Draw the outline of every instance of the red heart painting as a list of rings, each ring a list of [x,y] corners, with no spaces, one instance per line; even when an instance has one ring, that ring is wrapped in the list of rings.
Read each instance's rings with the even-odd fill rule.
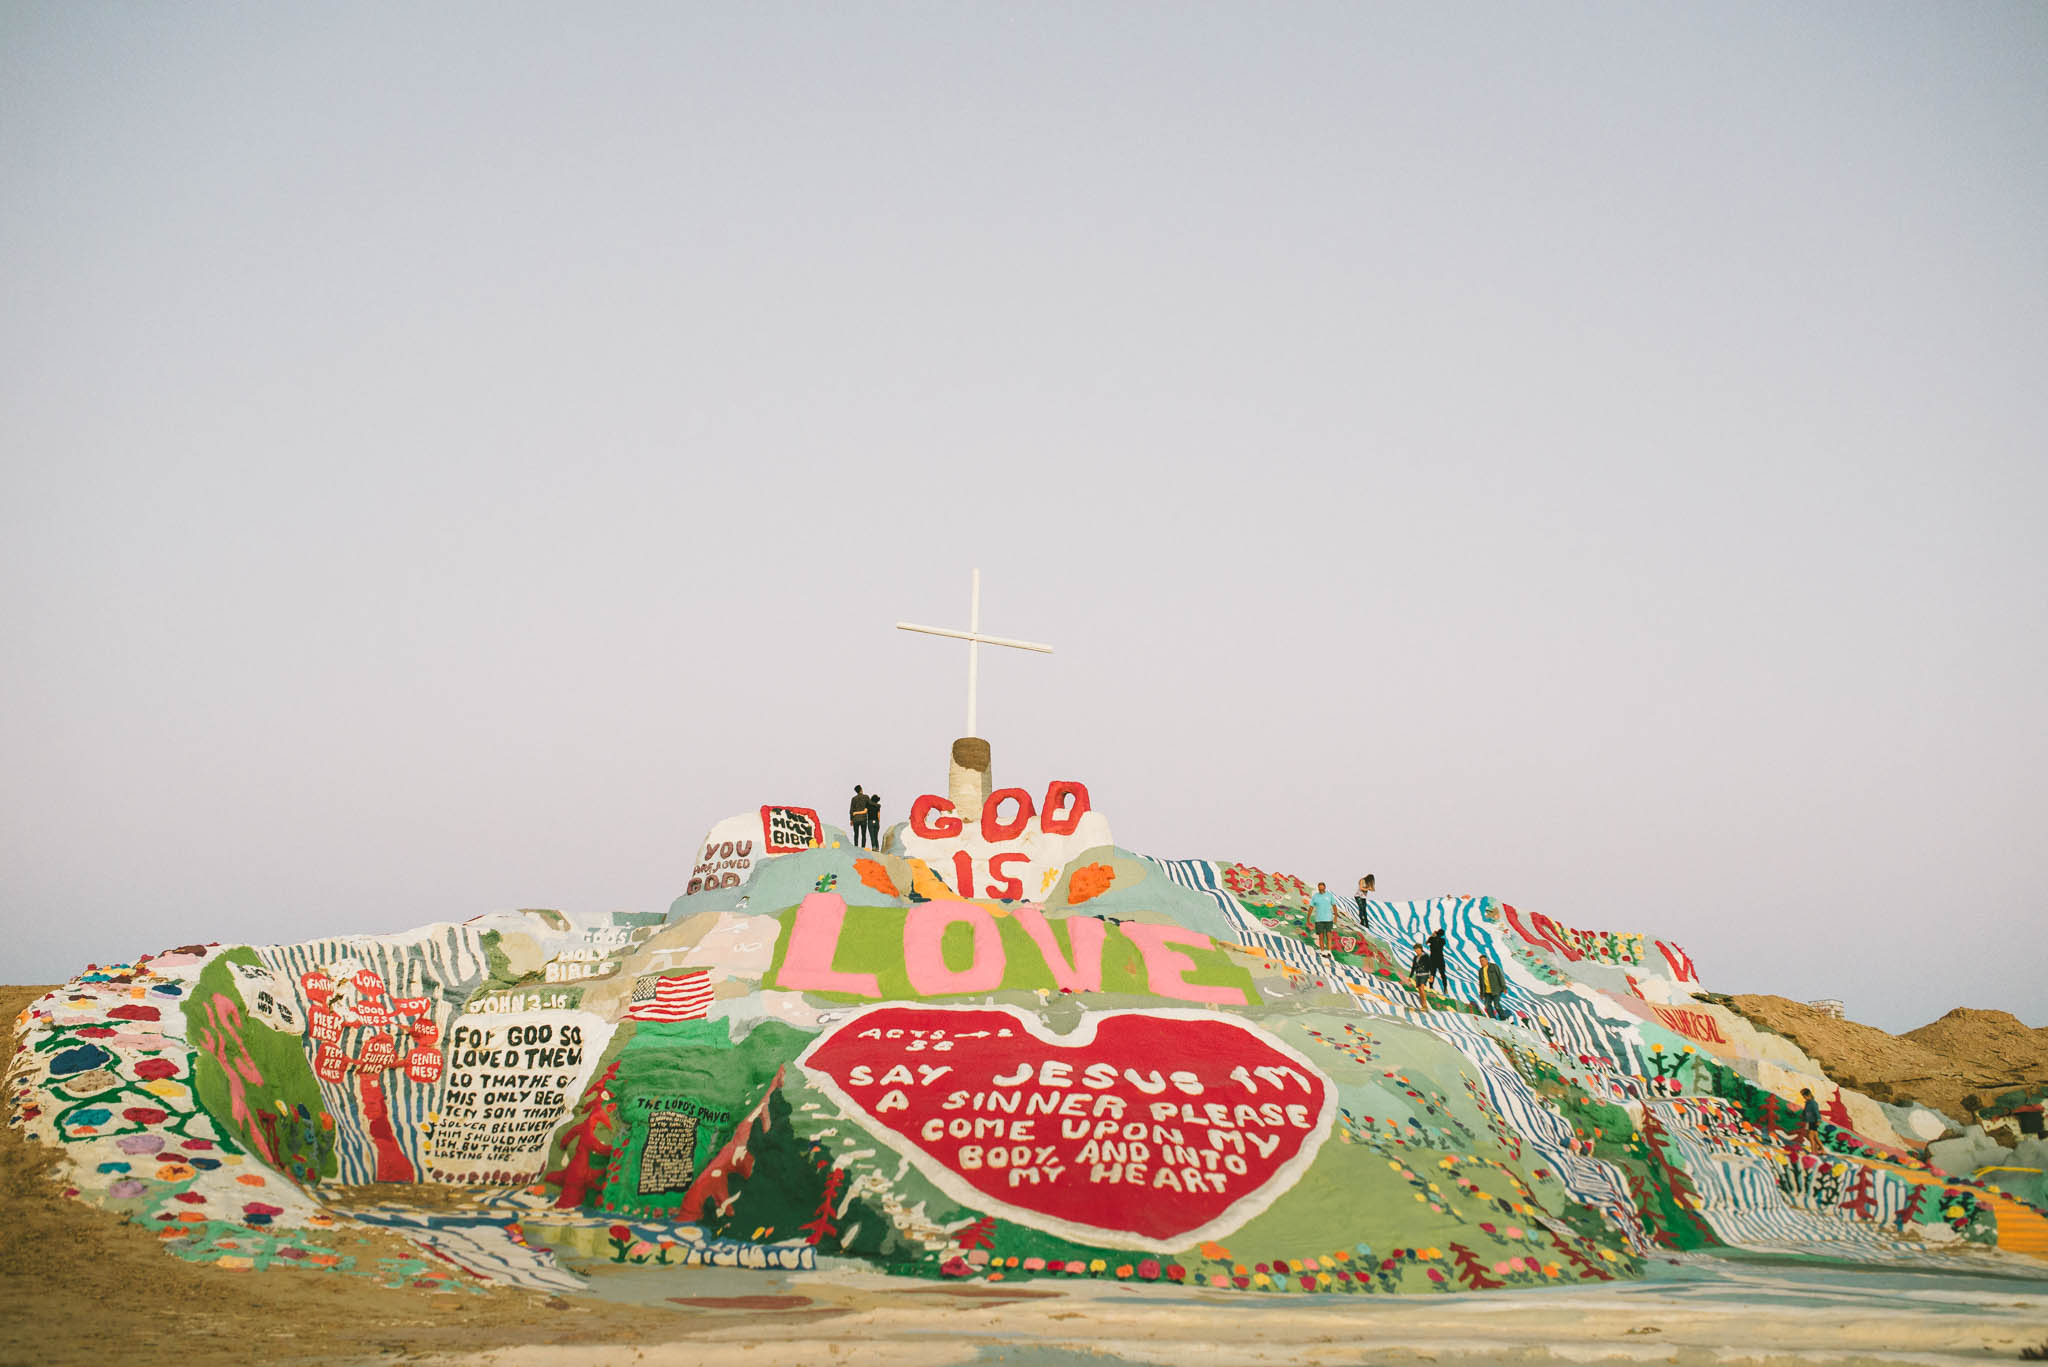
[[[940,1188],[964,1204],[1081,1242],[1133,1248],[1178,1247],[1228,1234],[1265,1209],[1306,1170],[1329,1129],[1336,1090],[1303,1056],[1251,1024],[1199,1009],[1088,1013],[1070,1036],[1050,1035],[1033,1016],[1015,1008],[882,1005],[866,1009],[813,1042],[798,1060],[814,1084],[905,1155]]]

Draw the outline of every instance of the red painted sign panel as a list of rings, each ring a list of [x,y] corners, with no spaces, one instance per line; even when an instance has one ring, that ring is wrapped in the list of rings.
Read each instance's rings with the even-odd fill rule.
[[[1070,1036],[1050,1035],[1033,1017],[1012,1008],[884,1005],[867,1009],[813,1043],[798,1061],[816,1085],[905,1155],[936,1185],[965,1204],[1079,1241],[1133,1248],[1173,1247],[1226,1235],[1266,1208],[1304,1173],[1328,1132],[1336,1104],[1334,1085],[1291,1047],[1248,1023],[1194,1009],[1090,1013]]]

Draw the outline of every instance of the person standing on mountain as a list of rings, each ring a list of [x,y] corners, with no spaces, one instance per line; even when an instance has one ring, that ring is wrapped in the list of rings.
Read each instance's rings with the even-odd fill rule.
[[[1821,1121],[1821,1107],[1811,1088],[1800,1088],[1803,1101],[1799,1116],[1799,1124],[1790,1141],[1790,1147],[1796,1150],[1803,1144],[1817,1154],[1824,1152],[1818,1132]]]
[[[1505,1015],[1500,1001],[1506,988],[1503,970],[1497,961],[1490,956],[1481,958],[1478,982],[1483,1007],[1492,1018],[1499,1019]]]
[[[880,851],[879,834],[882,804],[880,794],[868,794],[867,818],[868,846],[871,850]]]
[[[1330,950],[1334,923],[1336,897],[1328,892],[1325,883],[1318,882],[1316,893],[1309,898],[1311,919],[1317,945],[1326,952]]]
[[[1409,969],[1409,973],[1413,986],[1418,993],[1423,995],[1424,1004],[1428,1005],[1427,993],[1432,973],[1432,963],[1428,943],[1419,941],[1414,944]]]
[[[868,823],[869,801],[861,785],[856,785],[850,802],[849,815],[854,845],[858,847],[865,847],[865,837]]]
[[[1375,876],[1369,873],[1358,880],[1358,891],[1355,901],[1358,918],[1361,928],[1370,931],[1368,905],[1376,889]]]
[[[1428,940],[1431,968],[1431,974],[1440,990],[1445,990],[1448,985],[1445,957],[1445,932],[1441,927],[1431,931]]]

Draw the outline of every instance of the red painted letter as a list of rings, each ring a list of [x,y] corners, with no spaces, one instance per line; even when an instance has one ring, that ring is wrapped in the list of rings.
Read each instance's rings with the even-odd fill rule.
[[[908,821],[914,834],[927,839],[944,839],[959,835],[963,828],[962,821],[956,816],[947,815],[934,820],[931,816],[932,811],[953,812],[954,806],[950,799],[933,795],[922,795],[912,804]]]
[[[1020,788],[1006,788],[993,791],[986,800],[981,817],[981,835],[986,842],[995,843],[1014,839],[1022,833],[1026,824],[1036,812],[1030,795]],[[999,808],[1006,799],[1018,802],[1018,811],[1010,823],[1004,823],[999,820]]]
[[[1040,829],[1047,834],[1067,835],[1074,832],[1081,818],[1091,810],[1090,796],[1084,783],[1054,780],[1047,788],[1040,817]],[[1056,816],[1063,800],[1068,803],[1067,810]]]
[[[989,877],[1000,882],[992,882],[985,888],[988,896],[1002,900],[1019,900],[1024,896],[1021,882],[1016,876],[1005,873],[1005,862],[1028,862],[1029,856],[1021,851],[1005,851],[991,856],[989,862]]]

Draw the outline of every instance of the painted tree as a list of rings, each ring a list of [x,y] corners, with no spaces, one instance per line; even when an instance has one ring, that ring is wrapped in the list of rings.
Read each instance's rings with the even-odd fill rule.
[[[955,1242],[958,1247],[970,1250],[993,1246],[996,1223],[994,1216],[984,1215],[963,1228],[955,1235]]]
[[[1471,1250],[1460,1243],[1454,1242],[1449,1246],[1452,1253],[1457,1276],[1471,1289],[1477,1290],[1502,1288],[1506,1283],[1489,1275],[1487,1268]]]
[[[1841,1208],[1862,1220],[1873,1221],[1877,1218],[1877,1203],[1873,1173],[1870,1168],[1861,1164],[1853,1164],[1854,1175],[1842,1199]]]
[[[836,1239],[840,1231],[834,1220],[836,1204],[845,1183],[845,1171],[831,1165],[828,1156],[823,1163],[826,1173],[825,1185],[812,1220],[800,1226],[808,1244],[815,1246],[828,1237]]]
[[[1911,1189],[1906,1200],[1895,1218],[1897,1226],[1902,1233],[1907,1223],[1917,1221],[1925,1200],[1926,1188],[1916,1184]]]
[[[1665,1223],[1664,1203],[1659,1200],[1642,1174],[1630,1167],[1623,1166],[1622,1171],[1626,1177],[1631,1196],[1646,1230],[1658,1244],[1670,1248],[1678,1248],[1677,1241]]]
[[[846,1180],[837,1170],[821,1171],[818,1146],[797,1137],[792,1121],[792,1107],[778,1087],[769,1091],[748,1122],[743,1122],[726,1163],[730,1175],[724,1199],[707,1201],[696,1218],[721,1237],[745,1240],[787,1239],[814,1222],[833,1180]],[[714,1158],[708,1169],[718,1169],[721,1160]]]
[[[1550,1241],[1566,1259],[1585,1276],[1604,1281],[1610,1281],[1614,1278],[1596,1260],[1587,1258],[1554,1230],[1549,1230]]]
[[[559,1208],[579,1208],[592,1201],[593,1194],[601,1190],[618,1151],[611,1140],[617,1126],[617,1112],[610,1089],[620,1067],[617,1059],[587,1087],[579,1103],[576,1120],[559,1138],[566,1158],[563,1167],[544,1175],[544,1181],[561,1189],[554,1205]]]
[[[1673,1248],[1696,1248],[1719,1241],[1698,1213],[1700,1199],[1696,1188],[1669,1152],[1669,1136],[1654,1108],[1646,1106],[1628,1145],[1623,1164],[1639,1211],[1659,1244]]]
[[[732,1185],[750,1178],[756,1162],[750,1144],[758,1131],[765,1133],[768,1126],[768,1105],[775,1092],[771,1089],[758,1104],[739,1120],[731,1135],[701,1168],[679,1204],[675,1218],[706,1223],[716,1234],[720,1222],[739,1198]],[[775,1085],[779,1086],[782,1074],[778,1071]]]
[[[1842,1090],[1837,1086],[1824,1114],[1828,1122],[1845,1130],[1854,1130],[1853,1119],[1847,1108]]]

